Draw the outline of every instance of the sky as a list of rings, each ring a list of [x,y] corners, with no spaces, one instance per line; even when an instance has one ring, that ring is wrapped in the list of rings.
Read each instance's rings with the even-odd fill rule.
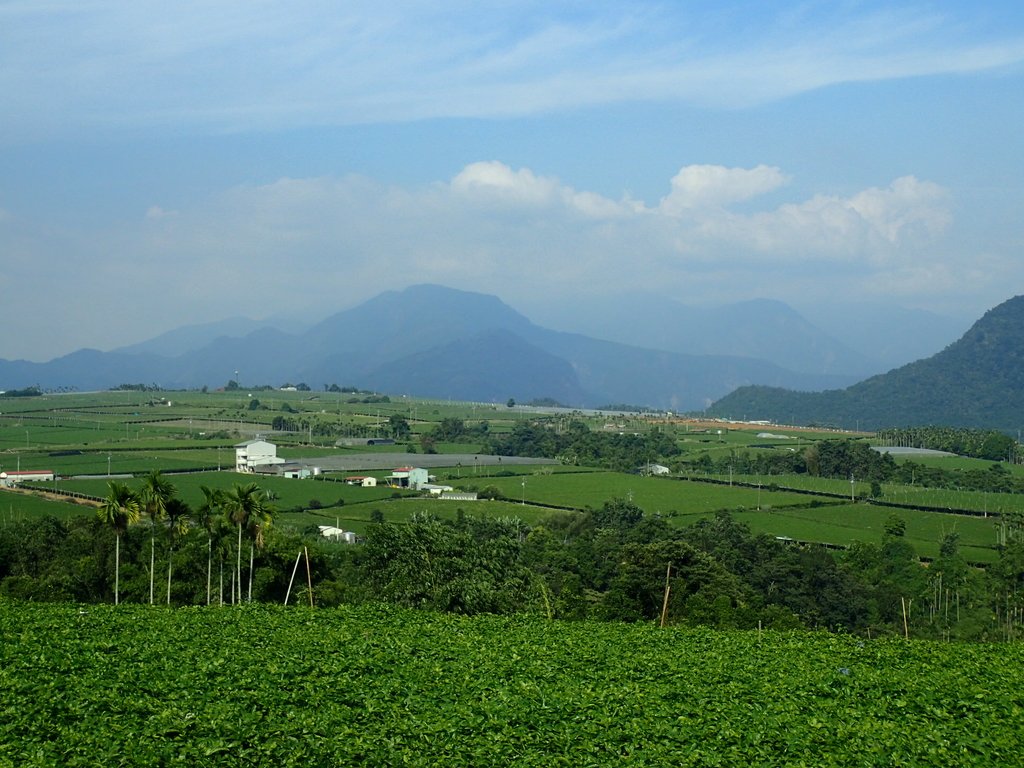
[[[523,309],[643,291],[697,306],[768,297],[799,306],[865,300],[973,318],[1024,289],[1024,5],[1016,1],[644,2],[369,2],[0,0],[0,358],[44,360],[84,347],[111,349],[181,326],[237,316],[321,318],[391,289],[427,282],[491,294]]]

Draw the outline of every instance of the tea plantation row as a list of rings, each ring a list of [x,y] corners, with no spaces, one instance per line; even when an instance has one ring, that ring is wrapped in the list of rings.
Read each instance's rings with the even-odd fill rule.
[[[141,606],[0,604],[0,766],[301,765],[603,766],[608,765],[1018,765],[1024,746],[1024,646],[942,644],[920,641],[870,640],[820,633],[721,632],[640,625],[549,622],[526,617],[457,617],[378,606],[314,611],[263,606],[234,609],[157,609]]]

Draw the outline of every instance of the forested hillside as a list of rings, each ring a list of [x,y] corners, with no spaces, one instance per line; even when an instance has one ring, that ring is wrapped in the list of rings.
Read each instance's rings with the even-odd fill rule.
[[[863,429],[933,424],[994,428],[1014,432],[1024,427],[1024,296],[1017,296],[990,310],[956,342],[936,355],[871,378],[845,389],[811,393],[757,386],[743,387],[713,404],[708,413],[734,418],[769,419],[783,423],[824,424]]]

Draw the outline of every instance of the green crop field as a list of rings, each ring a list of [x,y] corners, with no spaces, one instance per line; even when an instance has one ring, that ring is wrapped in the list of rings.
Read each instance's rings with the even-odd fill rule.
[[[184,765],[213,766],[405,765],[410,766],[590,766],[881,765],[1002,766],[1019,764],[1024,748],[1024,646],[869,640],[821,633],[733,632],[618,624],[548,622],[523,616],[463,618],[377,606],[313,611],[306,608],[257,607],[206,609],[19,604],[0,602],[0,766]]]
[[[397,490],[384,486],[365,488],[344,483],[307,479],[292,479],[244,475],[233,472],[204,472],[167,476],[168,480],[174,485],[180,498],[190,505],[199,505],[203,498],[200,487],[204,485],[214,489],[229,489],[234,485],[254,482],[272,497],[272,503],[282,510],[300,506],[308,506],[310,501],[315,499],[325,506],[335,506],[340,499],[343,504],[356,504],[390,498]],[[106,495],[109,486],[106,478],[58,481],[57,488],[102,497]],[[141,479],[127,481],[130,487],[139,487],[143,483]]]
[[[970,562],[989,563],[997,560],[996,539],[997,530],[994,520],[973,516],[951,515],[913,510],[899,510],[862,503],[799,509],[781,509],[758,512],[744,511],[735,513],[736,518],[748,524],[753,532],[789,537],[801,541],[818,542],[846,546],[854,542],[881,543],[886,522],[895,514],[906,523],[906,541],[911,544],[919,555],[932,558],[937,557],[941,540],[946,533],[956,532],[959,536],[960,551]]]
[[[758,532],[844,546],[854,541],[878,542],[886,520],[895,514],[906,521],[908,539],[922,556],[935,556],[941,536],[955,529],[963,552],[973,562],[993,561],[996,520],[957,516],[882,505],[889,503],[998,514],[1024,511],[1024,494],[984,492],[883,483],[879,506],[847,505],[842,500],[786,491],[785,487],[860,499],[870,496],[870,483],[795,475],[734,475],[735,485],[652,478],[588,467],[559,466],[443,467],[431,470],[440,482],[471,491],[493,486],[506,498],[499,502],[448,503],[429,499],[398,503],[391,488],[366,489],[328,482],[245,476],[212,470],[233,465],[235,442],[267,431],[276,416],[294,417],[304,428],[272,436],[281,456],[290,459],[404,451],[446,418],[464,419],[470,426],[486,421],[491,432],[501,434],[537,414],[528,408],[395,397],[391,402],[366,402],[365,394],[236,390],[223,392],[106,392],[0,399],[0,471],[43,469],[56,471],[63,478],[90,474],[92,479],[60,479],[56,487],[97,496],[107,494],[107,474],[135,476],[128,483],[138,485],[146,472],[204,469],[202,473],[169,475],[183,500],[194,506],[200,502],[199,484],[220,488],[255,481],[273,498],[279,525],[295,529],[335,522],[361,532],[377,507],[388,519],[405,520],[415,509],[449,517],[461,506],[466,514],[516,516],[531,524],[548,514],[544,507],[599,508],[611,499],[628,499],[650,514],[662,514],[681,527],[720,510],[730,510]],[[557,430],[579,420],[598,432],[647,433],[656,429],[672,437],[683,451],[683,462],[706,451],[717,460],[737,451],[752,453],[801,450],[817,440],[843,437],[833,432],[803,432],[737,429],[725,423],[708,428],[651,416],[560,414],[548,416]],[[93,513],[87,509],[25,496],[0,496],[0,522],[52,514],[62,517]],[[386,434],[391,416],[405,418],[413,432],[393,446],[334,446],[338,437]],[[907,457],[922,463],[960,471],[987,470],[993,463],[974,459]],[[439,442],[433,447],[441,454],[478,453],[481,440],[459,443]],[[1005,466],[1013,474],[1024,472],[1024,467]],[[326,428],[322,435],[313,431],[313,424]]]
[[[927,487],[893,483],[881,483],[882,494],[879,500],[883,504],[888,502],[901,505],[916,505],[955,510],[972,510],[991,513],[1024,512],[1024,495],[1016,494]],[[764,485],[775,484],[780,487],[844,496],[848,496],[853,492],[858,499],[870,496],[870,483],[857,481],[851,485],[849,480],[824,478],[805,475],[743,475],[737,474],[732,477],[733,482],[755,485],[759,483]],[[710,475],[712,479],[728,483],[729,475]]]
[[[385,499],[376,503],[354,504],[339,506],[326,506],[320,509],[307,509],[300,512],[279,512],[274,518],[274,525],[285,531],[301,533],[311,526],[329,525],[364,535],[373,518],[374,513],[379,512],[385,522],[405,523],[417,515],[427,514],[442,519],[455,520],[460,513],[477,517],[517,519],[527,525],[535,524],[551,513],[550,509],[504,501],[484,501],[464,502],[424,498]]]
[[[46,516],[65,518],[87,514],[95,514],[95,509],[77,504],[55,501],[27,494],[0,489],[0,524],[14,521]]]
[[[889,485],[884,487],[885,499],[902,504],[916,504],[924,506],[954,509],[967,509],[990,513],[1024,512],[1024,495],[1016,494],[934,488],[923,488],[919,486]]]
[[[328,481],[241,476],[232,472],[211,472],[168,476],[183,500],[197,506],[201,501],[200,485],[226,489],[235,484],[255,481],[270,495],[279,511],[276,524],[297,531],[313,525],[337,524],[349,531],[364,532],[374,510],[380,510],[388,520],[399,522],[420,511],[451,518],[458,509],[477,516],[509,516],[534,524],[552,512],[546,505],[595,509],[616,498],[628,498],[649,513],[667,515],[675,525],[686,526],[719,510],[730,510],[756,533],[845,546],[857,541],[880,543],[886,521],[895,514],[907,524],[907,539],[921,556],[936,557],[943,534],[958,532],[964,555],[972,562],[987,563],[996,560],[997,518],[955,515],[866,504],[815,503],[814,496],[755,488],[671,480],[604,471],[567,471],[571,468],[516,467],[517,474],[497,476],[465,475],[457,478],[452,470],[446,480],[457,486],[497,487],[507,499],[499,502],[460,502],[410,497],[398,504],[395,488],[364,488]],[[53,514],[60,516],[94,513],[91,509],[11,494],[5,518],[12,519]],[[57,488],[99,497],[107,493],[107,478],[57,481]]]
[[[576,474],[539,474],[526,477],[493,477],[486,480],[486,485],[493,485],[509,498],[558,505],[579,508],[589,507],[597,508],[607,501],[618,498],[627,498],[648,512],[665,514],[673,511],[683,514],[729,509],[808,504],[810,499],[806,495],[743,487],[690,482],[612,472],[592,472]]]

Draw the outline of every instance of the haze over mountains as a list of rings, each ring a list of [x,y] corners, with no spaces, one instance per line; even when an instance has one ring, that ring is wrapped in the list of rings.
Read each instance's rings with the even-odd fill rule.
[[[919,310],[861,302],[811,306],[801,312],[779,300],[759,299],[712,307],[692,306],[653,294],[634,293],[600,299],[579,299],[571,305],[548,303],[528,306],[527,313],[537,322],[548,327],[569,330],[620,343],[633,344],[689,354],[724,354],[768,360],[791,371],[867,377],[936,353],[962,334],[971,322]]]
[[[176,329],[148,341],[108,352],[82,350],[46,363],[0,360],[0,389],[25,387],[99,389],[126,383],[152,383],[169,388],[217,387],[236,377],[243,386],[305,382],[315,390],[332,383],[416,396],[499,402],[550,398],[574,407],[629,404],[683,411],[703,409],[737,388],[755,384],[803,390],[837,389],[878,371],[884,363],[827,334],[791,308],[779,302],[761,300],[706,310],[652,297],[627,296],[575,309],[552,307],[544,314],[564,328],[573,327],[588,333],[558,331],[536,324],[494,296],[428,284],[385,293],[304,329],[283,322],[259,327],[244,318]],[[891,337],[918,336],[912,326]],[[917,343],[940,345],[933,337]]]

